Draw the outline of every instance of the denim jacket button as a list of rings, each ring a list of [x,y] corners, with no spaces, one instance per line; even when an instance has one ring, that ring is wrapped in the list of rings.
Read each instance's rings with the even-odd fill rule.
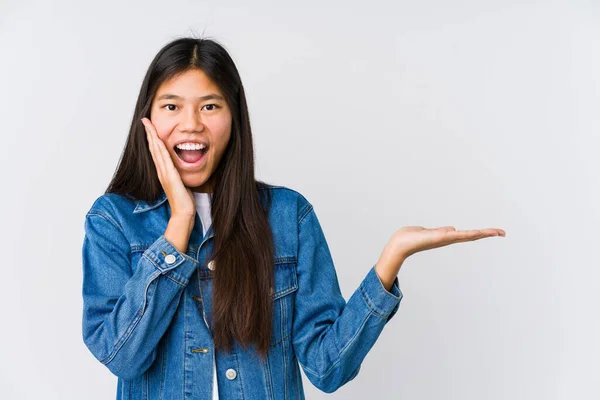
[[[214,260],[211,260],[208,264],[208,268],[213,271],[214,271],[215,267],[215,265]]]
[[[233,369],[229,369],[226,371],[226,375],[227,379],[232,380],[236,378],[237,374],[235,370]]]
[[[165,262],[168,264],[172,264],[176,261],[176,257],[174,255],[170,254],[166,256],[165,257]]]

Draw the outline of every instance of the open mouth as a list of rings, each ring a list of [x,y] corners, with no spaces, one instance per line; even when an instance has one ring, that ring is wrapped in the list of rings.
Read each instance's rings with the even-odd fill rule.
[[[203,149],[195,150],[187,150],[179,149],[178,147],[174,147],[174,150],[180,160],[188,164],[193,164],[197,163],[204,158],[207,152],[209,147],[208,146]]]

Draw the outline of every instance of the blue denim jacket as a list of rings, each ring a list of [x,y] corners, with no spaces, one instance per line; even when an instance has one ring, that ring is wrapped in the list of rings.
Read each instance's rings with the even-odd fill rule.
[[[212,399],[213,357],[215,357],[220,399],[305,399],[299,366],[313,385],[329,394],[357,376],[364,358],[372,347],[386,324],[397,312],[402,295],[396,278],[390,292],[385,289],[372,266],[347,303],[342,296],[328,245],[312,205],[298,192],[286,187],[268,185],[273,197],[269,218],[275,245],[275,286],[273,290],[274,310],[271,345],[267,359],[263,363],[253,345],[245,350],[236,341],[232,353],[215,352],[208,325],[211,319],[212,270],[202,265],[210,253],[213,240],[212,227],[202,236],[201,218],[197,214],[186,252],[180,252],[164,235],[170,216],[170,208],[165,194],[156,202],[135,201],[117,194],[104,194],[95,201],[86,215],[82,254],[83,268],[83,311],[82,330],[84,343],[95,357],[117,377],[117,399]]]

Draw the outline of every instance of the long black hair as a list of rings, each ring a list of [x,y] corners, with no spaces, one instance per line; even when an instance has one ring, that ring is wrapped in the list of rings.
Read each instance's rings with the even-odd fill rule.
[[[271,199],[267,183],[255,180],[253,142],[245,93],[237,68],[225,48],[214,40],[187,37],[173,40],[161,49],[150,64],[140,90],[127,140],[118,167],[105,193],[118,193],[139,200],[151,201],[157,199],[163,192],[148,145],[144,127],[140,120],[144,117],[149,118],[153,100],[161,83],[191,69],[200,69],[217,85],[231,110],[232,124],[230,140],[218,166],[211,177],[213,190],[211,206],[214,246],[210,257],[218,266],[213,277],[213,332],[215,347],[229,352],[235,339],[245,347],[254,343],[262,357],[266,357],[270,345],[273,305],[270,291],[274,284],[274,246],[268,216]]]

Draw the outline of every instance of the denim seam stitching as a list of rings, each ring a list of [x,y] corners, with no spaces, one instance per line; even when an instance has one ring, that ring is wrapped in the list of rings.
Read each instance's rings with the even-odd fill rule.
[[[284,296],[289,294],[297,290],[298,290],[298,286],[294,284],[292,284],[292,285],[277,292],[273,294],[273,300],[277,300]]]
[[[288,398],[287,381],[288,380],[287,375],[287,353],[286,342],[283,340],[282,345],[283,362],[284,376],[284,396],[285,400],[289,399]],[[280,311],[282,316],[281,321],[281,328],[282,336],[286,336],[286,330],[287,326],[285,322],[287,321],[287,312],[286,314],[287,306],[287,300],[289,299],[284,297],[280,303]]]
[[[266,390],[269,396],[269,400],[274,400],[274,391],[271,378],[271,370],[270,366],[269,359],[270,358],[266,357],[263,370],[263,375],[267,386]]]
[[[363,320],[359,328],[348,342],[338,354],[338,360],[331,365],[329,369],[325,371],[321,377],[321,379],[322,379],[328,376],[341,361],[342,356],[348,348],[355,340],[366,324],[369,318],[369,314],[367,314]]]
[[[317,377],[319,377],[318,373],[317,373],[310,368],[306,365],[304,365],[299,359],[298,362],[302,367],[304,369],[305,373],[309,373]]]
[[[371,311],[374,314],[384,319],[388,318],[387,317],[383,312],[384,311],[380,311],[368,296],[365,291],[362,285],[359,288],[362,296],[365,303]]]
[[[86,217],[89,216],[98,216],[105,219],[106,220],[119,230],[120,233],[125,237],[126,237],[122,229],[110,215],[103,212],[101,211],[95,210],[87,213]]]
[[[300,213],[300,217],[298,221],[298,226],[302,223],[308,214],[313,210],[313,206],[310,204],[308,204]]]
[[[401,298],[401,296],[396,296],[385,288],[379,277],[376,272],[375,272],[377,280],[384,293],[388,296],[389,296],[394,300],[399,301]],[[395,282],[399,279],[395,277],[393,282],[392,287],[396,286],[400,292],[399,286],[400,285]],[[375,268],[375,266],[372,267]]]
[[[291,335],[291,333],[289,333],[285,335],[286,336],[276,342],[271,344],[271,347],[274,347],[278,345],[289,338]]]
[[[339,354],[340,358],[341,358],[348,348],[355,340],[356,338],[363,329],[367,322],[371,314],[367,313],[362,322],[360,326],[357,330],[353,336],[344,347],[340,350]]]
[[[100,362],[106,365],[114,358],[125,342],[129,337],[133,330],[138,324],[142,317],[137,311],[133,320],[130,324],[128,328],[114,346],[113,351],[107,355],[107,356],[100,360]]]
[[[190,282],[188,280],[188,283],[180,281],[168,272],[164,274],[164,276],[172,280],[180,285],[184,287]]]
[[[101,360],[101,363],[108,364],[116,355],[129,338],[133,332],[133,331],[143,316],[147,302],[147,295],[149,286],[153,283],[158,275],[154,276],[151,275],[149,280],[146,284],[144,292],[144,300],[140,309],[136,312],[134,320],[130,323],[128,328],[122,336],[117,342],[114,346],[113,351],[108,356]]]
[[[246,399],[245,398],[243,388],[244,387],[243,383],[242,374],[242,370],[240,367],[239,358],[237,355],[237,353],[234,353],[235,361],[235,365],[236,363],[238,373],[237,376],[238,377],[240,381],[240,385],[239,385],[241,388],[240,393],[241,391],[242,400]]]
[[[159,400],[164,400],[164,395],[166,383],[166,379],[165,378],[166,374],[167,358],[166,350],[167,350],[166,342],[162,342],[160,347],[159,350],[162,363],[161,362],[160,383],[160,395]],[[166,336],[169,334],[165,335]]]

